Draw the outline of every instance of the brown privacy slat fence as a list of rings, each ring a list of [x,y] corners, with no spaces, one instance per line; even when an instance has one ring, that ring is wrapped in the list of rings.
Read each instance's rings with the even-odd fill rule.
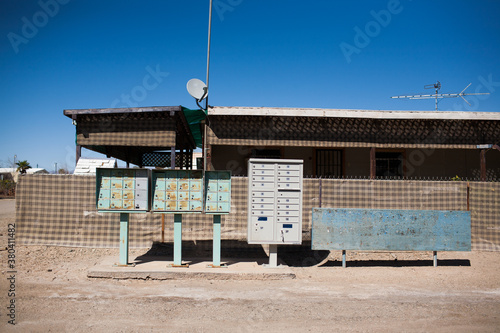
[[[481,182],[377,180],[304,179],[303,202],[303,240],[310,240],[312,207],[335,208],[411,209],[434,210],[466,210],[470,207],[472,219],[472,250],[500,251],[500,183]],[[17,186],[16,202],[17,239],[19,244],[85,247],[119,247],[119,213],[98,213],[95,208],[95,176],[55,175],[26,175],[21,177]],[[173,242],[173,215],[166,213],[162,240],[162,219],[160,214],[146,213],[134,214],[130,213],[130,247],[150,247],[153,241]],[[247,177],[232,177],[231,214],[222,216],[222,240],[246,240],[247,228]],[[203,214],[183,214],[183,240],[212,240],[212,216]]]

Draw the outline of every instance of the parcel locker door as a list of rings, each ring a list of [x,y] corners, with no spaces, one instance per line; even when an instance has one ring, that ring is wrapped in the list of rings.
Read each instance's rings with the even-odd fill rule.
[[[278,223],[277,226],[277,234],[278,240],[282,242],[283,243],[293,243],[300,244],[299,231],[300,231],[299,224],[297,223]]]
[[[273,217],[261,216],[252,216],[250,228],[251,240],[256,243],[263,242],[272,242],[274,239],[274,222]]]

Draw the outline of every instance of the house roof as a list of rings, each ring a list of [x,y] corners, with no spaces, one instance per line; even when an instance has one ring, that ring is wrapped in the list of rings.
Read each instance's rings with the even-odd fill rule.
[[[44,173],[48,173],[48,171],[43,168],[30,168],[26,170],[28,175],[29,174]],[[9,173],[15,173],[17,172],[17,168],[0,168],[0,174]]]
[[[267,146],[302,146],[330,148],[349,147],[400,148],[426,148],[477,149],[478,145],[499,143],[500,137],[500,113],[494,112],[381,111],[367,110],[317,109],[293,108],[239,107],[212,107],[208,109],[209,125],[207,132],[207,141],[209,145]]]
[[[75,115],[92,115],[115,114],[137,114],[155,112],[166,112],[170,111],[177,112],[183,111],[181,106],[155,106],[153,107],[145,107],[123,108],[110,108],[88,109],[67,109],[63,112],[67,117],[71,118]]]
[[[96,167],[103,168],[114,168],[116,164],[116,159],[94,159],[80,158],[75,168],[74,173],[76,175],[91,175],[96,173]]]
[[[153,154],[157,151],[174,148],[178,150],[191,150],[196,148],[197,142],[201,142],[201,134],[195,137],[193,133],[193,127],[199,134],[199,121],[194,124],[191,111],[180,106],[155,106],[151,107],[117,108],[89,109],[64,109],[64,115],[72,119],[76,127],[76,139],[79,146],[104,154],[108,157],[117,158],[141,166],[145,165],[144,156]]]
[[[500,120],[500,112],[477,112],[455,111],[414,111],[380,110],[341,109],[298,108],[264,107],[233,107],[215,106],[208,109],[208,116],[272,116],[295,117],[320,117],[343,118],[387,119],[405,119],[440,120]]]
[[[42,168],[31,168],[26,170],[28,174],[47,173],[49,173],[46,169]]]

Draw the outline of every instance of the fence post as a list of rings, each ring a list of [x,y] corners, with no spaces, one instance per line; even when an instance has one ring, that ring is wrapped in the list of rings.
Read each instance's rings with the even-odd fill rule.
[[[486,181],[486,150],[484,149],[483,148],[480,152],[480,165],[481,177],[481,181]]]
[[[374,147],[373,146],[370,150],[370,179],[375,179],[376,177],[376,148]]]

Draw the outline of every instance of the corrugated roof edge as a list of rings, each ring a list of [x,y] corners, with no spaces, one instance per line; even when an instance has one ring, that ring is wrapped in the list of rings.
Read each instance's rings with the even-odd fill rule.
[[[456,111],[408,111],[386,110],[367,110],[345,109],[330,109],[308,108],[289,108],[267,107],[223,107],[216,106],[208,108],[208,116],[280,116],[303,117],[324,117],[347,118],[395,119],[425,119],[448,120],[500,120],[500,112],[478,112]]]

